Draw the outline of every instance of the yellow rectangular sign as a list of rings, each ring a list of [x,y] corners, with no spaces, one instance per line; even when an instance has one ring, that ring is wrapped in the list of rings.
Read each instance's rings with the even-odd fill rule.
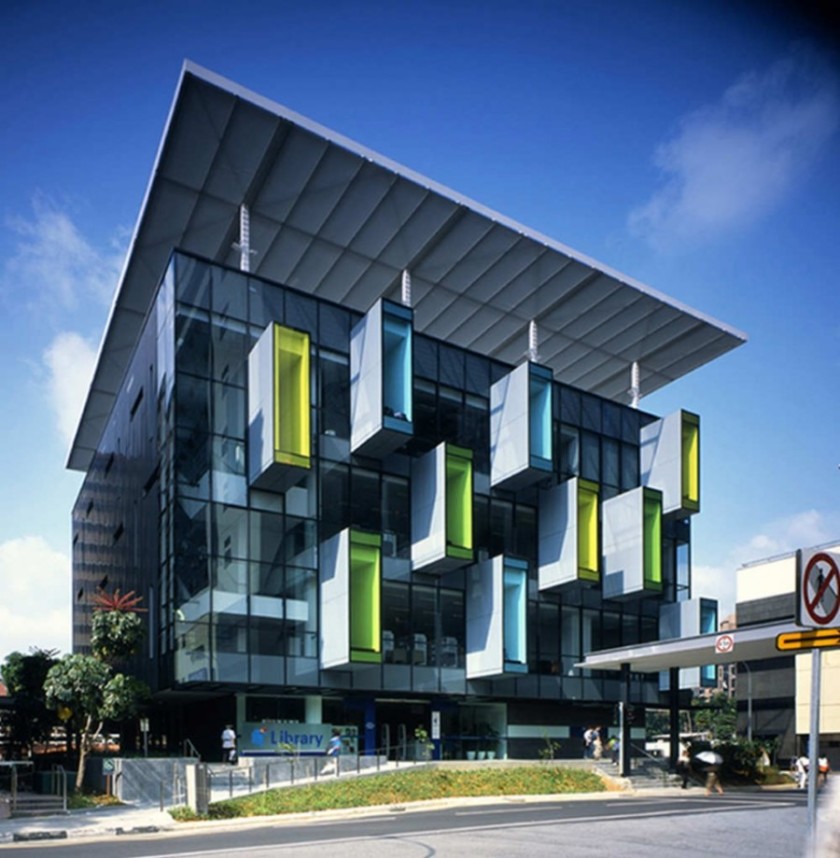
[[[780,633],[776,638],[776,648],[781,651],[796,651],[816,648],[831,647],[840,647],[840,628],[831,628],[827,629],[811,629],[798,632]]]

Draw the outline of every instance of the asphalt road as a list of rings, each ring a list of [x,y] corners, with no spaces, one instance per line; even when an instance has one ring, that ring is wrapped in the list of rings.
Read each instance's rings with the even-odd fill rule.
[[[60,858],[166,858],[207,856],[237,858],[279,856],[286,858],[320,858],[326,853],[354,858],[426,858],[433,856],[481,856],[513,858],[547,855],[575,858],[668,858],[684,854],[697,858],[738,856],[768,858],[800,858],[804,853],[807,822],[805,795],[797,792],[731,793],[706,797],[698,789],[687,795],[640,796],[527,803],[502,801],[491,804],[458,805],[437,810],[395,809],[376,815],[307,822],[275,821],[246,825],[239,822],[202,831],[196,825],[175,834],[150,834],[103,839],[9,845],[3,851]]]

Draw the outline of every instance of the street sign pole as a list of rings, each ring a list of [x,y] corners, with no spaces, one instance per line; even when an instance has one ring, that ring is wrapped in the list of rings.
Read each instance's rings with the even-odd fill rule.
[[[819,858],[816,854],[817,832],[817,785],[819,777],[819,724],[820,702],[821,666],[821,650],[813,649],[811,655],[812,680],[811,685],[810,715],[809,758],[808,783],[808,814],[810,834],[811,852],[813,858]]]

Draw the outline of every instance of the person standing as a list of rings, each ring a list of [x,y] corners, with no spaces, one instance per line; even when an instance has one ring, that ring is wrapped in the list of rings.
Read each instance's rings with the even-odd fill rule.
[[[221,740],[222,744],[222,761],[232,765],[236,763],[236,734],[231,724],[227,724],[222,732]]]

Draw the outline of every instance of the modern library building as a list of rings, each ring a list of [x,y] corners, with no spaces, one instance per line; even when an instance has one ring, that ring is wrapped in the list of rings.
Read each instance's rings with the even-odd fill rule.
[[[242,753],[321,750],[335,725],[359,751],[404,753],[418,726],[432,735],[438,757],[536,757],[549,740],[559,755],[578,756],[586,727],[614,728],[617,701],[642,709],[665,704],[658,676],[581,669],[578,664],[593,651],[716,629],[716,604],[691,590],[691,517],[700,511],[700,417],[686,409],[661,417],[639,409],[639,399],[745,342],[744,334],[189,62],[183,70],[144,199],[68,464],[86,475],[73,512],[74,650],[85,651],[96,589],[134,591],[143,597],[149,634],[128,668],[153,689],[147,713],[153,747],[176,752],[185,740],[212,755],[225,722],[235,723]]]

